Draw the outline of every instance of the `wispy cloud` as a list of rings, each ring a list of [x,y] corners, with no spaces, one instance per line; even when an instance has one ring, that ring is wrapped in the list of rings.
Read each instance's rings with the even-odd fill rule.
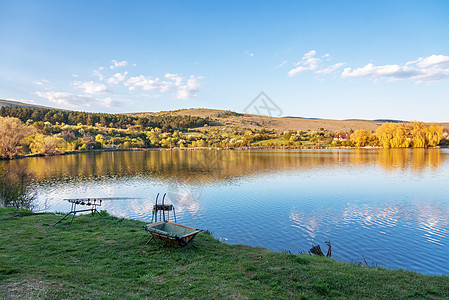
[[[34,94],[51,102],[62,106],[66,106],[71,108],[96,107],[100,106],[105,107],[116,107],[121,106],[125,103],[123,98],[134,98],[134,99],[151,97],[156,98],[168,93],[177,99],[187,99],[196,97],[202,85],[201,80],[203,77],[194,75],[184,76],[174,73],[167,73],[160,77],[149,75],[138,75],[130,76],[130,71],[117,72],[112,70],[118,67],[122,67],[129,64],[125,61],[120,61],[112,60],[113,65],[106,67],[98,67],[91,73],[91,78],[84,80],[83,75],[73,74],[70,78],[71,90],[57,89],[49,86],[49,82],[45,80],[36,81],[33,83],[39,87],[39,91],[35,91]],[[151,93],[142,94],[142,91],[151,91]]]
[[[315,57],[317,53],[315,50],[311,50],[303,55],[302,59],[295,64],[296,67],[290,70],[288,73],[289,76],[294,76],[303,72],[310,71],[316,74],[324,75],[331,74],[344,65],[344,63],[338,63],[328,66],[324,60],[329,61],[331,56],[328,54],[323,55],[322,58]]]
[[[441,55],[433,55],[423,58],[419,58],[413,61],[410,61],[402,65],[395,64],[387,65],[381,65],[377,66],[371,63],[359,68],[345,68],[341,75],[342,78],[368,77],[374,80],[379,79],[384,79],[390,81],[411,80],[418,83],[429,83],[438,81],[449,78],[449,56]]]
[[[112,84],[117,84],[123,81],[126,77],[128,73],[126,70],[124,73],[116,73],[110,77],[107,81],[107,83]]]
[[[326,75],[334,72],[338,69],[342,67],[346,63],[336,63],[336,64],[329,66],[323,69],[318,70],[314,73],[318,74],[321,74]]]
[[[34,93],[39,97],[46,99],[51,102],[64,106],[75,108],[83,108],[90,107],[93,105],[98,105],[106,107],[118,107],[124,104],[122,101],[114,100],[110,97],[104,98],[97,98],[92,96],[86,95],[80,95],[64,92],[51,91],[45,92],[38,91]]]
[[[75,108],[90,107],[93,101],[95,103],[95,99],[91,96],[77,95],[65,92],[55,92],[57,91],[41,92],[39,91],[34,94],[40,97],[46,99],[51,102],[54,103]]]
[[[48,84],[49,82],[48,80],[42,79],[43,80],[39,80],[33,81],[33,84],[40,86],[43,86]]]
[[[287,60],[285,60],[280,64],[279,64],[277,68],[282,68],[287,62]]]
[[[104,77],[102,73],[100,71],[104,69],[101,67],[98,69],[93,71],[92,74],[94,76],[98,77],[100,81],[103,81]]]
[[[77,88],[84,89],[84,93],[89,94],[103,94],[107,92],[108,90],[107,86],[105,84],[99,83],[92,81],[84,82],[78,81],[76,81],[72,84]]]
[[[123,67],[128,65],[128,62],[125,60],[120,61],[114,60],[112,60],[113,65],[109,66],[110,69],[114,69],[119,67]]]
[[[187,80],[183,77],[177,74],[166,73],[164,76],[164,80],[158,77],[146,76],[142,75],[129,78],[124,84],[132,91],[139,87],[147,91],[157,91],[163,93],[171,90],[175,91],[177,99],[186,99],[190,98],[195,97],[198,91],[201,86],[200,80],[203,77],[199,76],[190,76]]]
[[[374,65],[373,63],[369,63],[362,67],[345,67],[341,73],[341,78],[351,78],[366,77],[374,80],[383,79],[389,81],[393,81],[410,80],[417,83],[429,83],[438,81],[449,78],[449,56],[443,55],[431,55],[431,56],[420,58],[401,64]],[[335,73],[347,63],[340,62],[329,65],[331,58],[330,54],[326,54],[318,58],[316,50],[311,50],[303,55],[300,61],[297,62],[293,68],[288,71],[288,76],[293,76],[305,72],[312,72],[318,75],[327,75]],[[283,62],[280,67],[285,63]]]

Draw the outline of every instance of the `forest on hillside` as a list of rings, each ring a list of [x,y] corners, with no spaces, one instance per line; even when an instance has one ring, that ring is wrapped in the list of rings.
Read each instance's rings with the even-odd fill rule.
[[[134,116],[118,114],[91,113],[40,108],[14,107],[1,107],[0,112],[0,158],[10,159],[25,155],[51,155],[96,149],[164,148],[201,148],[205,147],[226,148],[258,148],[363,147],[404,148],[410,147],[421,148],[449,145],[448,134],[440,125],[420,122],[405,123],[384,123],[374,131],[370,131],[361,129],[335,132],[322,128],[304,131],[288,130],[278,132],[264,128],[252,129],[243,127],[217,124],[212,119],[186,115],[175,115],[168,113],[153,115]]]

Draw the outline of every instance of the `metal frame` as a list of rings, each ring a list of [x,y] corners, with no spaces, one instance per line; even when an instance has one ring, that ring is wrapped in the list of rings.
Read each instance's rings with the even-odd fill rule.
[[[161,221],[160,222],[144,225],[145,230],[152,235],[150,239],[145,243],[145,245],[149,244],[153,239],[159,239],[164,241],[167,243],[175,244],[184,247],[180,254],[182,254],[189,246],[193,246],[196,250],[198,248],[194,244],[194,237],[203,230],[198,229],[188,226],[171,222]],[[151,227],[159,225],[164,223],[170,223],[174,225],[191,229],[193,231],[183,236],[169,236],[164,234],[160,234],[150,230]]]
[[[88,198],[84,199],[63,199],[69,201],[71,204],[71,211],[66,214],[66,215],[53,225],[54,226],[61,222],[62,221],[71,214],[73,214],[72,218],[70,222],[69,226],[72,224],[74,217],[77,213],[89,211],[92,213],[92,216],[95,215],[95,212],[102,216],[102,214],[97,210],[97,206],[101,206],[102,199],[92,198]],[[92,206],[91,208],[87,209],[76,210],[76,205],[85,205]],[[99,201],[98,203],[96,202]]]
[[[183,253],[189,246],[193,246],[195,249],[199,249],[195,246],[194,241],[194,239],[190,239],[192,240],[188,242],[185,242],[186,244],[182,251],[181,252],[182,255]],[[156,239],[153,236],[144,244],[147,245],[154,239]],[[164,242],[168,243],[167,241]]]
[[[158,204],[158,202],[159,192],[156,197],[155,205],[153,206],[152,217],[152,223],[154,222],[158,222],[157,212],[158,213],[159,211],[159,219],[165,221],[169,221],[170,215],[170,211],[173,210],[174,218],[176,224],[176,214],[174,206],[172,205],[165,204],[165,199],[166,193],[164,193],[162,201],[162,204]],[[167,220],[166,220],[165,216],[165,212],[167,212]]]

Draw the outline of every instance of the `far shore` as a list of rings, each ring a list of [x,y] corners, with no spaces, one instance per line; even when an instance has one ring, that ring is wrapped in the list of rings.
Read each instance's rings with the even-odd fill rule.
[[[205,150],[308,150],[337,149],[387,149],[379,146],[353,147],[349,146],[327,147],[322,146],[318,145],[312,146],[292,146],[264,147],[183,147],[161,148],[105,148],[101,149],[79,150],[67,151],[63,153],[45,154],[30,154],[18,156],[12,159],[4,158],[0,158],[0,160],[11,160],[27,158],[38,157],[44,157],[66,155],[80,154],[85,153],[105,152],[128,151],[182,151]],[[390,149],[440,149],[449,148],[448,146],[435,146],[437,147],[419,148],[387,148]]]

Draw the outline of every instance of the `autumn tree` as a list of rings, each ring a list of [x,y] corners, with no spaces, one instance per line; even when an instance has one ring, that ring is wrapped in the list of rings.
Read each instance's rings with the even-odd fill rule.
[[[396,124],[387,122],[381,125],[376,131],[376,135],[382,147],[386,148],[390,148],[391,146],[391,140],[393,139],[396,127]]]
[[[25,138],[30,134],[30,129],[17,118],[11,117],[0,117],[0,157],[6,157],[11,159],[18,155],[23,153],[24,151]]]
[[[406,124],[401,123],[401,124],[386,122],[379,127],[376,131],[376,135],[379,140],[380,144],[385,148],[395,148],[410,147],[410,140],[408,136],[409,129]]]
[[[430,146],[437,146],[443,137],[443,127],[433,123],[429,125],[423,122],[417,122],[396,124],[387,122],[381,125],[376,131],[376,135],[384,148],[391,148],[408,147],[412,146],[416,148],[424,148]]]
[[[421,122],[414,122],[410,124],[411,129],[412,141],[412,143],[413,147],[418,148],[423,148],[427,146],[427,144],[426,135],[428,126],[425,123]]]
[[[426,135],[427,143],[428,141],[428,146],[435,146],[439,144],[443,136],[443,127],[440,126],[434,123],[431,123],[427,129]]]
[[[370,141],[374,140],[373,139],[373,135],[368,131],[363,129],[358,129],[360,130],[355,130],[353,134],[351,134],[350,140],[354,143],[356,147],[363,147],[369,145]]]

